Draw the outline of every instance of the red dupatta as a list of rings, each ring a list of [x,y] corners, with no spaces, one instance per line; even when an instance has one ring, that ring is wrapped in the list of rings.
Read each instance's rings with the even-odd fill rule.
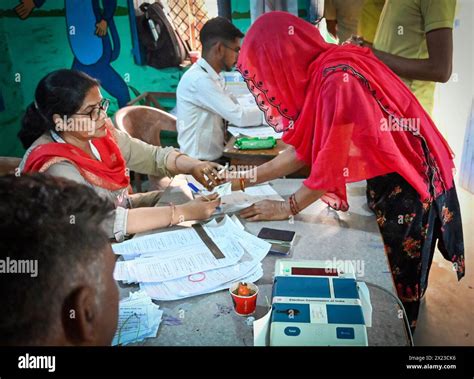
[[[127,188],[130,185],[129,178],[126,173],[126,164],[121,152],[113,136],[113,126],[108,125],[106,136],[92,140],[93,145],[97,148],[102,161],[95,160],[81,149],[73,145],[66,143],[49,143],[40,145],[34,148],[27,157],[23,171],[26,172],[45,172],[48,168],[54,164],[62,161],[66,161],[74,165],[83,177],[94,186],[98,186],[111,191]]]
[[[237,67],[246,81],[269,125],[277,131],[284,131],[283,141],[295,147],[297,158],[311,167],[310,175],[303,183],[309,188],[329,191],[322,200],[327,201],[336,199],[347,205],[346,183],[358,181],[394,172],[398,173],[417,190],[422,200],[430,200],[453,186],[453,155],[447,143],[431,119],[405,84],[367,48],[349,45],[338,46],[326,43],[321,36],[318,29],[309,23],[285,12],[270,12],[258,18],[246,35],[240,54]]]

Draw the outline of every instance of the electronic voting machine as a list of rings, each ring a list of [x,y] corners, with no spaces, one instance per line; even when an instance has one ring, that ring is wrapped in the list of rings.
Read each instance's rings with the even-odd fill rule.
[[[270,321],[270,346],[368,346],[366,325],[363,307],[358,285],[352,265],[345,265],[344,270],[331,266],[331,262],[318,261],[278,260],[275,266],[275,273],[272,297],[272,309]]]

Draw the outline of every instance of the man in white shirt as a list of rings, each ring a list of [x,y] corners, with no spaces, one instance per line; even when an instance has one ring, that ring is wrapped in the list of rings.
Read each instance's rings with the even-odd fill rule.
[[[230,71],[237,61],[240,48],[240,40],[245,35],[229,21],[222,17],[217,17],[208,21],[201,30],[200,38],[203,49],[202,56],[182,77],[177,88],[177,121],[178,141],[181,151],[194,158],[213,161],[221,158],[225,144],[225,120],[236,126],[256,126],[263,124],[263,114],[256,105],[247,107],[240,105],[230,93],[225,90],[225,82],[223,77],[218,74],[222,71]]]

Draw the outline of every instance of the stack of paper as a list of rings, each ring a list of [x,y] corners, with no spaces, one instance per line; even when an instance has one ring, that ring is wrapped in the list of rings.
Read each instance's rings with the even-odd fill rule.
[[[121,300],[119,306],[119,317],[117,330],[111,345],[124,345],[144,340],[146,338],[155,338],[162,319],[163,311],[159,310],[159,306],[153,303],[151,298],[143,291],[139,291],[130,294],[128,298]]]
[[[114,274],[115,279],[127,282],[138,282],[141,289],[154,299],[161,300],[174,300],[217,291],[229,288],[231,284],[237,281],[244,281],[253,282],[259,279],[263,274],[261,262],[270,249],[270,244],[249,233],[245,232],[241,224],[235,219],[225,216],[221,222],[212,221],[203,226],[205,233],[225,256],[217,258],[194,228],[188,228],[139,237],[122,243],[113,245],[114,252],[124,256],[125,261],[117,262]]]

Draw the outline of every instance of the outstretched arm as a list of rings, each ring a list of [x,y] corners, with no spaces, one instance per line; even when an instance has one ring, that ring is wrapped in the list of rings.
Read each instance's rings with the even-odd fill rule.
[[[282,220],[290,218],[293,213],[290,199],[285,201],[265,200],[256,203],[240,212],[240,216],[241,216],[249,221],[276,220]],[[293,196],[293,209],[299,212],[323,196],[326,191],[324,190],[311,190],[303,184]]]
[[[430,81],[446,83],[451,76],[452,68],[453,43],[452,36],[452,29],[448,28],[444,28],[431,31],[426,34],[429,59],[414,59],[406,58],[373,49],[374,54],[396,73],[398,76],[409,79]]]
[[[285,176],[295,172],[299,170],[305,166],[304,162],[297,159],[294,148],[290,146],[276,157],[269,161],[253,169],[246,171],[237,172],[238,179],[231,175],[232,183],[232,190],[240,190],[240,178],[243,178],[246,187],[254,185]]]

